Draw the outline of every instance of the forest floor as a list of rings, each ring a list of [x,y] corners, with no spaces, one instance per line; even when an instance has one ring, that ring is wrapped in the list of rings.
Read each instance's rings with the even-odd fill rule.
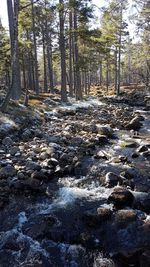
[[[32,95],[28,107],[11,101],[8,112],[0,115],[0,266],[5,267],[112,267],[125,267],[129,266],[142,267],[150,267],[150,117],[149,94],[144,90],[132,90],[125,89],[120,98],[112,96],[101,96],[98,91],[97,96],[86,97],[83,102],[70,100],[68,104],[62,105],[58,96],[52,97],[42,95],[38,98]]]

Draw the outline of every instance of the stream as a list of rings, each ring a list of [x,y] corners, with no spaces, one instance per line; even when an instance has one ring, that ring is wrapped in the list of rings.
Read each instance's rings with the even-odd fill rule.
[[[150,111],[137,108],[132,109],[135,115],[139,114],[143,116],[142,126],[139,131],[131,131],[114,127],[112,136],[110,136],[108,142],[92,147],[92,144],[82,158],[81,156],[79,167],[77,164],[76,173],[59,175],[46,183],[46,187],[45,194],[11,194],[9,204],[0,212],[0,267],[7,267],[97,267],[124,267],[128,266],[145,267],[150,265],[143,265],[143,257],[141,261],[141,256],[145,250],[150,249],[150,241],[147,240],[150,235],[150,230],[142,229],[148,221],[150,222],[149,216],[150,204],[148,209],[140,208],[139,203],[146,196],[150,189],[150,157],[142,153],[137,154],[137,148],[147,146],[149,152],[150,144]],[[115,187],[119,187],[120,185],[128,189],[139,202],[119,208],[114,206],[113,202],[107,200],[112,193]],[[76,108],[80,108],[81,112],[80,120],[78,122],[78,115],[75,119],[78,124],[82,123],[82,115],[84,123],[84,114],[88,108],[92,105],[91,114],[89,120],[93,120],[95,114],[103,109],[107,109],[105,104],[92,99],[89,106],[85,105],[68,106],[67,111],[74,112]],[[68,114],[66,118],[58,116],[57,110],[53,109],[51,113],[51,119],[46,122],[43,129],[45,131],[57,122],[61,124],[71,120],[70,116],[77,116]],[[104,178],[108,172],[114,173],[119,176],[121,175],[121,184],[118,182],[112,185],[107,183]],[[132,169],[133,173],[136,177],[123,179],[124,174],[128,169]],[[81,149],[80,145],[71,144],[70,151],[77,151]],[[120,216],[120,211],[130,212],[125,219]],[[146,231],[147,239],[142,239],[143,231]],[[96,216],[98,208],[99,210],[100,217]],[[32,141],[28,141],[32,148]],[[103,114],[105,118],[105,111],[103,110]],[[67,131],[67,127],[62,131]],[[56,151],[60,149],[56,147]]]

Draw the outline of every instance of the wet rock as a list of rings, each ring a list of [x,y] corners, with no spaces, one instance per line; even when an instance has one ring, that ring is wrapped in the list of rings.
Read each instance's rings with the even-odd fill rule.
[[[142,125],[141,121],[141,117],[139,116],[134,117],[127,125],[124,125],[126,126],[124,127],[128,130],[135,130],[135,131],[140,129]]]
[[[106,186],[112,187],[117,185],[119,182],[121,184],[123,179],[124,178],[120,176],[115,174],[116,173],[110,172],[106,174],[105,181]]]
[[[141,192],[133,192],[134,196],[134,208],[141,210],[148,213],[150,212],[150,195],[149,193]]]
[[[47,215],[42,214],[40,215],[35,215],[33,219],[32,217],[32,220],[24,224],[23,228],[23,232],[34,239],[39,240],[41,240],[45,238],[48,238],[48,236],[51,230],[52,226],[56,224],[57,221],[56,218],[50,215],[46,214]]]
[[[107,160],[108,158],[107,154],[102,151],[98,151],[94,157],[94,158],[98,159],[102,159]]]
[[[126,188],[120,187],[115,187],[113,190],[113,191],[108,198],[108,202],[111,203],[113,203],[116,207],[121,208],[119,207],[124,207],[128,206],[131,207],[133,203],[134,199],[134,197],[132,193],[128,190]]]
[[[17,171],[16,170],[13,166],[9,165],[5,166],[7,167],[2,167],[0,170],[0,179],[6,179],[6,178],[15,176]]]
[[[110,218],[112,213],[110,209],[108,208],[101,207],[96,210],[95,209],[87,211],[84,214],[84,220],[87,225],[91,227],[100,226],[100,224],[106,221]]]
[[[131,179],[140,177],[141,175],[140,176],[139,170],[133,167],[130,167],[123,172],[120,174],[123,176],[127,179]]]
[[[114,222],[117,226],[118,227],[120,228],[128,226],[128,224],[136,220],[137,218],[137,214],[134,210],[130,209],[126,210],[120,210],[116,212],[114,216],[114,219],[113,224]]]

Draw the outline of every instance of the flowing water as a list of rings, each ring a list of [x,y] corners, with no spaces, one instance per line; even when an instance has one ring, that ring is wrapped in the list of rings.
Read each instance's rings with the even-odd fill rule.
[[[51,182],[47,187],[47,196],[31,197],[23,197],[19,196],[11,199],[11,202],[5,210],[1,212],[0,219],[1,224],[0,241],[0,267],[25,267],[30,266],[39,267],[48,267],[52,266],[57,267],[109,267],[116,266],[107,253],[101,247],[101,237],[98,229],[94,230],[86,229],[84,221],[82,219],[82,214],[91,208],[106,207],[112,208],[111,204],[107,204],[107,199],[113,189],[101,186],[100,180],[91,178],[89,174],[99,169],[102,173],[105,169],[106,172],[111,171],[119,173],[121,169],[121,163],[116,160],[119,155],[127,157],[129,161],[132,160],[132,164],[138,168],[143,170],[144,173],[150,173],[150,168],[149,161],[140,156],[137,160],[132,158],[134,148],[130,147],[125,147],[125,143],[136,142],[141,145],[150,142],[149,136],[150,130],[150,112],[139,110],[138,112],[144,116],[145,120],[138,136],[133,136],[133,132],[125,131],[115,130],[115,138],[111,140],[111,144],[105,146],[101,149],[107,156],[107,160],[97,160],[92,157],[88,158],[87,162],[85,158],[86,174],[79,177],[62,177],[57,180],[57,184],[52,196],[50,190],[52,186]],[[54,118],[57,119],[57,113],[54,111]],[[77,103],[74,108],[78,107]]]

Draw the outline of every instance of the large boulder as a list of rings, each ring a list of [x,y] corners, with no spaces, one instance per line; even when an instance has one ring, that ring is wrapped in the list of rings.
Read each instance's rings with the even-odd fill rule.
[[[118,208],[129,206],[130,207],[132,206],[134,199],[134,197],[132,193],[128,190],[126,188],[120,187],[116,186],[118,187],[115,187],[113,191],[108,198],[108,202],[111,203],[112,203]]]
[[[133,118],[129,123],[125,125],[125,128],[128,130],[135,130],[135,131],[140,129],[142,125],[141,121],[144,120],[139,116],[137,116]]]
[[[108,172],[106,175],[105,180],[105,184],[110,187],[116,186],[119,182],[121,185],[123,178],[122,177],[112,172]]]
[[[100,225],[100,224],[108,220],[111,216],[112,212],[110,208],[103,207],[99,207],[96,211],[96,209],[89,210],[84,213],[84,220],[87,225],[91,227],[101,226]]]

